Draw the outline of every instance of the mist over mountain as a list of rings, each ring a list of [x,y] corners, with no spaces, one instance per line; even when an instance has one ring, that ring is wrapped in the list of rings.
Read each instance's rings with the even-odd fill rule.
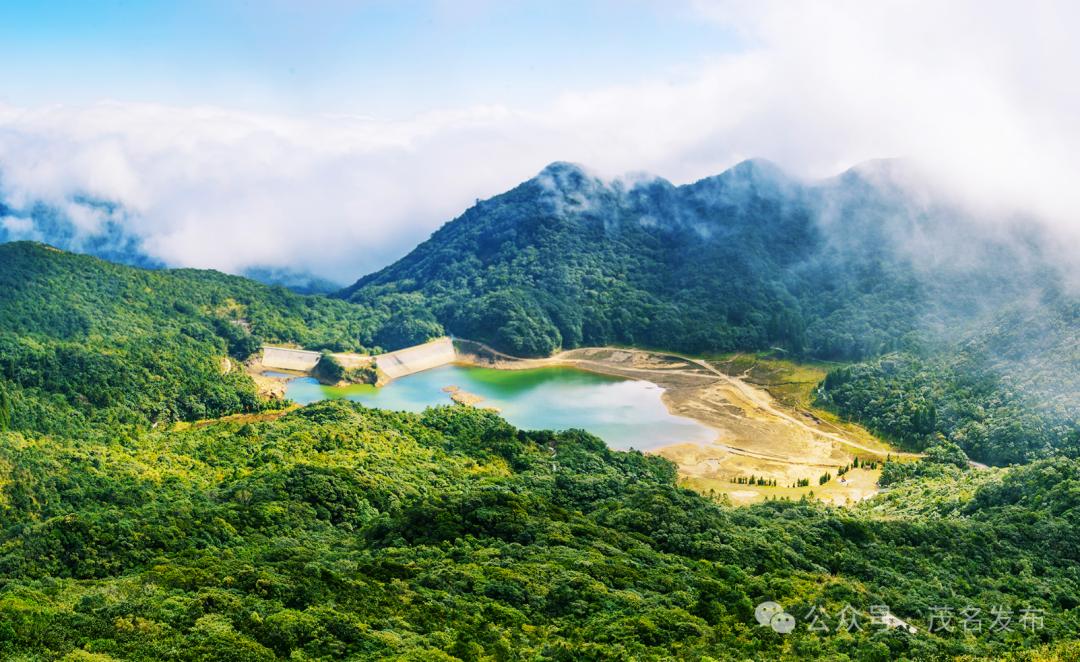
[[[1079,2],[708,0],[665,2],[130,2],[0,3],[0,141],[0,662],[632,661],[855,660],[1058,662],[1080,659],[1080,165]]]
[[[166,265],[145,252],[141,238],[131,232],[127,220],[128,213],[121,204],[84,195],[73,195],[62,205],[51,204],[38,200],[17,206],[0,198],[0,243],[26,240],[40,242],[68,250],[90,254],[114,262],[147,268],[160,268]]]
[[[957,203],[917,184],[903,162],[871,162],[819,183],[796,180],[766,161],[746,161],[719,175],[682,186],[647,177],[606,182],[575,165],[557,162],[507,193],[479,202],[397,263],[363,278],[340,295],[361,302],[386,293],[420,293],[448,330],[487,341],[507,351],[533,355],[576,346],[618,343],[670,347],[694,352],[751,349],[777,345],[791,352],[826,359],[860,358],[934,339],[926,330],[953,331],[1003,305],[1063,285],[1066,265],[1051,258],[1052,233],[1034,222],[976,218]]]
[[[32,241],[44,243],[65,250],[88,254],[116,263],[151,269],[160,269],[171,266],[148,253],[142,237],[132,231],[131,212],[121,204],[84,195],[73,195],[62,206],[37,200],[23,206],[15,206],[0,199],[0,243],[20,241]],[[268,285],[280,285],[302,294],[326,294],[340,289],[340,284],[315,275],[308,271],[283,265],[249,266],[237,274]]]
[[[865,361],[824,384],[820,401],[905,446],[921,450],[942,434],[981,460],[1005,463],[1077,450],[1080,360],[1076,292],[1071,287],[1074,265],[1060,259],[1062,238],[1051,228],[1029,218],[982,215],[942,191],[905,161],[880,161],[863,164],[827,181],[808,182],[793,178],[771,163],[752,159],[713,177],[680,187],[653,176],[606,181],[573,164],[558,162],[506,193],[477,203],[397,263],[361,279],[337,295],[364,305],[406,305],[411,315],[428,315],[450,333],[486,342],[513,355],[539,356],[572,347],[615,345],[662,348],[698,354],[770,350],[794,357],[838,361]]]
[[[254,266],[242,270],[239,275],[269,285],[279,285],[300,294],[328,294],[338,291],[342,287],[339,283],[318,276],[307,271],[278,266]]]
[[[545,356],[561,348],[608,345],[651,347],[701,354],[766,350],[797,358],[863,362],[835,374],[820,390],[821,403],[906,447],[922,449],[942,434],[982,461],[1006,463],[1080,450],[1077,427],[1080,398],[1080,349],[1075,254],[1067,235],[1028,217],[975,211],[906,160],[869,161],[827,180],[808,181],[793,177],[766,160],[748,160],[720,174],[681,186],[644,174],[608,181],[577,165],[557,161],[509,192],[479,202],[400,260],[336,294],[378,313],[379,321],[360,341],[362,345],[389,348],[418,343],[445,332],[482,341],[515,355]],[[34,239],[134,266],[162,268],[126,228],[129,214],[121,205],[77,196],[62,208],[41,203],[3,208],[0,240]],[[243,275],[305,293],[331,293],[337,286],[304,271],[271,265],[243,270]]]

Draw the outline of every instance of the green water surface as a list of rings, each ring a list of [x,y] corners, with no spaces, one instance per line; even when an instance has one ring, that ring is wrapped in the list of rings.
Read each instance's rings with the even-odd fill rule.
[[[670,414],[660,399],[663,389],[647,381],[629,380],[563,367],[549,367],[525,370],[506,370],[448,365],[398,379],[383,387],[360,385],[341,388],[323,386],[311,378],[295,379],[288,384],[287,396],[301,405],[328,398],[347,398],[373,407],[418,412],[429,406],[451,404],[451,399],[443,387],[454,386],[483,398],[480,406],[495,406],[509,422],[522,429],[584,429],[602,438],[613,448],[646,450],[679,442],[705,442],[715,438],[715,432],[694,420]]]

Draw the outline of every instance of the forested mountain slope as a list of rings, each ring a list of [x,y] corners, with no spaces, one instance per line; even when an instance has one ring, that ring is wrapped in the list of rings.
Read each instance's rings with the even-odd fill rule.
[[[919,451],[941,435],[960,446],[975,460],[997,464],[1016,463],[1059,454],[1080,458],[1080,301],[1060,294],[1008,307],[956,341],[933,351],[895,353],[831,372],[819,392],[819,401],[850,419],[860,421],[884,437]]]
[[[0,245],[0,384],[10,402],[12,428],[73,434],[89,421],[146,425],[180,419],[194,419],[262,408],[250,379],[235,365],[258,349],[262,341],[291,342],[318,349],[359,350],[374,346],[381,325],[390,314],[321,297],[308,297],[213,271],[141,269],[113,264],[91,257],[64,252],[42,244],[19,242]]]
[[[357,282],[339,295],[366,305],[404,296],[425,307],[453,334],[486,341],[513,354],[544,355],[561,348],[589,345],[631,345],[704,354],[778,348],[794,356],[867,363],[838,371],[822,391],[822,402],[907,447],[920,450],[942,433],[980,461],[1007,463],[1064,452],[1076,456],[1080,413],[1080,296],[1067,286],[1075,264],[1060,260],[1053,233],[1030,219],[981,217],[936,191],[903,161],[866,163],[828,181],[809,183],[794,180],[764,161],[747,161],[718,176],[680,187],[659,179],[604,182],[574,165],[557,163],[507,193],[478,203],[398,262]]]
[[[588,659],[936,659],[966,654],[994,657],[1047,642],[1066,646],[1078,631],[1080,467],[1068,459],[979,475],[965,491],[924,490],[917,481],[893,486],[900,498],[860,512],[786,501],[732,509],[674,486],[674,467],[660,458],[610,451],[587,433],[518,432],[492,413],[457,405],[414,415],[371,410],[346,402],[323,402],[269,421],[238,421],[90,441],[0,434],[0,653],[15,659],[56,659],[73,650],[94,652],[93,660]],[[1005,630],[926,632],[934,608],[960,609],[1007,610],[1015,620]],[[796,632],[784,636],[754,622],[754,605],[776,599],[801,623]],[[884,631],[867,620],[872,605],[888,605],[920,632]],[[860,629],[845,633],[837,620],[847,604],[860,613]],[[806,629],[812,606],[824,610],[828,633]],[[1022,610],[1042,610],[1042,627],[1024,627]],[[965,470],[946,467],[933,475],[964,476]]]
[[[604,182],[576,166],[558,162],[509,192],[481,202],[444,227],[402,260],[357,282],[340,295],[369,305],[389,293],[416,292],[449,331],[525,356],[585,345],[631,344],[699,353],[762,349],[777,344],[794,353],[827,359],[857,359],[917,343],[926,328],[939,328],[976,316],[1033,289],[1056,284],[1055,266],[1041,258],[1045,238],[1032,228],[1019,238],[1011,226],[990,231],[956,207],[932,199],[915,204],[899,163],[866,164],[835,179],[813,184],[794,181],[766,162],[747,161],[720,175],[679,187],[660,179]]]
[[[938,302],[934,288],[911,269],[908,281],[878,282],[855,259],[850,282],[867,286],[858,305],[889,305],[898,282],[894,323],[912,330],[896,335],[881,321],[884,346],[905,349],[833,372],[820,397],[909,445],[934,444],[921,463],[885,466],[889,494],[853,510],[783,500],[737,509],[676,487],[675,467],[661,458],[612,451],[585,432],[516,431],[495,413],[456,405],[415,415],[371,410],[347,402],[325,402],[288,412],[266,411],[236,363],[264,340],[359,350],[437,333],[440,316],[457,309],[450,290],[378,286],[367,306],[303,295],[212,272],[140,270],[25,242],[0,246],[0,584],[0,657],[25,660],[532,659],[937,659],[968,655],[997,659],[1045,644],[1047,655],[1075,653],[1080,617],[1080,464],[1049,453],[1074,446],[1021,432],[972,446],[980,426],[1004,429],[1027,400],[1000,400],[1012,389],[1039,399],[1038,426],[1069,410],[1076,370],[1057,373],[1040,361],[1049,354],[1075,357],[1076,310],[1064,292],[999,310],[948,343],[925,336],[925,320],[980,316],[987,299],[971,300],[962,316]],[[761,250],[741,265],[743,285],[770,298],[829,272],[826,262],[794,257],[824,235],[797,210],[779,206],[738,232]],[[593,259],[603,251],[617,261],[636,253],[619,243],[649,235],[640,222],[616,243],[594,234],[578,267],[581,285],[598,272],[609,274],[603,293],[571,289],[565,301],[597,305],[596,314],[626,314],[606,293],[646,282]],[[506,299],[520,306],[540,306],[552,272],[535,251],[525,250],[521,262],[497,267],[510,285],[461,306]],[[926,632],[935,608],[1005,610],[1015,619],[1008,630]],[[779,634],[753,620],[756,603],[776,599],[805,626],[812,607],[823,608],[830,632]],[[673,315],[630,327],[684,329],[702,323],[671,275],[655,276],[680,301],[639,300]],[[1021,458],[1048,457],[1015,469],[970,470],[962,453],[937,433],[971,449],[1019,448]],[[813,352],[814,326],[872,319],[859,306],[836,309],[814,298],[823,313],[805,328],[803,353]],[[882,630],[867,620],[874,605],[886,605],[920,631]],[[806,226],[804,238],[772,255],[772,221]],[[986,290],[1001,297],[1050,276],[1029,269]],[[702,304],[729,312],[746,305],[745,333],[768,307],[734,298]],[[862,630],[841,633],[838,616],[847,605],[861,613]],[[980,365],[993,380],[988,388],[954,388]],[[766,327],[802,329],[801,313],[771,318]],[[189,425],[174,422],[237,413],[250,415]],[[1039,610],[1041,627],[1024,627],[1023,610]],[[692,267],[670,263],[683,282],[698,277]],[[702,237],[692,215],[672,219]],[[539,339],[519,316],[509,328]],[[413,265],[444,273],[431,255]],[[855,249],[821,243],[824,255]],[[578,227],[554,235],[571,245]],[[918,328],[903,316],[918,307]],[[653,257],[669,250],[654,241]]]

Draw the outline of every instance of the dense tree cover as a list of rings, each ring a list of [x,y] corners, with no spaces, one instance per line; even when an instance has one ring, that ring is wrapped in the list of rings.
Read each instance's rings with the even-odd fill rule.
[[[958,656],[1029,659],[1074,653],[1080,618],[1080,434],[1076,427],[1079,307],[1055,288],[1056,275],[1036,259],[1031,270],[998,243],[1000,273],[920,262],[896,241],[896,234],[934,236],[950,219],[930,212],[916,220],[856,173],[824,187],[797,186],[758,162],[690,186],[602,184],[573,167],[558,164],[517,189],[471,209],[402,261],[343,293],[363,306],[291,292],[212,272],[135,270],[26,243],[0,246],[0,655],[23,660],[526,659],[937,659]],[[413,344],[444,330],[533,356],[576,345],[622,343],[698,352],[778,346],[795,355],[867,360],[833,370],[819,391],[820,402],[902,444],[927,452],[920,463],[885,463],[882,495],[851,510],[783,500],[737,509],[676,487],[674,466],[657,457],[611,451],[588,433],[518,432],[493,413],[455,405],[411,416],[331,401],[288,412],[268,411],[237,364],[266,340],[337,351]],[[934,609],[1005,608],[1016,618],[1010,631],[925,632]],[[763,600],[778,600],[800,621],[787,636],[755,624],[753,610]],[[883,603],[920,632],[877,631],[864,612]],[[863,613],[862,631],[838,632],[835,618],[847,604]],[[829,634],[809,632],[806,615],[817,606],[833,617]],[[1021,609],[1042,609],[1046,627],[1028,631],[1018,623]],[[966,456],[995,463],[1037,460],[1022,467],[974,471]],[[1019,292],[1039,294],[995,317],[985,313]],[[170,423],[237,413],[248,415],[188,426]],[[940,337],[927,329],[955,323],[960,335]]]
[[[925,451],[923,459],[918,462],[900,462],[888,461],[884,463],[878,484],[884,488],[912,478],[931,478],[954,477],[961,475],[956,469],[967,469],[971,461],[960,447],[939,435]]]
[[[484,341],[510,353],[528,356],[546,355],[557,349],[588,345],[630,344],[696,352],[757,348],[778,342],[802,349],[806,323],[781,274],[818,240],[805,210],[785,208],[759,164],[747,164],[736,172],[679,189],[659,180],[627,190],[602,184],[571,164],[553,164],[535,179],[468,210],[401,261],[358,282],[341,295],[368,305],[402,292],[419,295],[443,325],[457,335]]]
[[[1080,457],[1080,304],[1063,296],[1035,307],[1026,305],[1003,312],[988,325],[956,344],[924,354],[899,353],[832,371],[823,383],[819,401],[851,419],[858,420],[882,436],[919,451],[938,436],[944,436],[976,460],[998,464],[1016,463],[1057,454]]]
[[[766,163],[753,161],[690,185],[676,187],[663,180],[605,183],[570,164],[558,163],[505,194],[478,203],[398,262],[357,282],[339,295],[369,305],[404,294],[415,295],[449,331],[518,355],[546,355],[559,348],[621,344],[702,353],[781,347],[792,353],[828,359],[857,359],[916,345],[926,324],[963,319],[1036,283],[1055,281],[1043,266],[1035,239],[1021,245],[988,236],[975,224],[950,208],[921,213],[910,210],[906,193],[873,183],[880,178],[857,172],[820,185],[800,184]],[[932,245],[933,256],[910,243],[911,234]],[[967,263],[949,260],[949,250],[963,251]]]
[[[948,493],[956,515],[934,517],[936,492],[924,497],[918,482],[901,482],[889,493],[923,509],[901,514],[887,500],[861,512],[790,501],[733,509],[674,486],[674,467],[661,458],[611,451],[585,432],[520,432],[490,412],[456,405],[418,415],[384,412],[340,401],[313,404],[272,420],[243,420],[115,438],[53,439],[6,432],[0,439],[0,652],[13,659],[65,659],[196,660],[352,659],[844,659],[882,660],[962,655],[998,656],[1024,647],[1067,644],[1078,628],[1080,464],[1066,459],[984,474],[963,499]],[[1045,627],[1031,632],[1017,625],[1006,632],[925,632],[931,607],[1045,609]],[[921,629],[917,634],[880,630],[864,619],[861,631],[837,632],[835,617],[848,603],[863,612],[880,603]],[[794,633],[783,636],[754,622],[754,606],[765,599],[779,600],[801,623]],[[808,631],[804,615],[816,604],[834,618],[829,634]]]
[[[694,184],[677,187],[662,180],[607,184],[570,164],[555,164],[509,192],[478,203],[396,264],[362,279],[339,295],[376,307],[389,297],[427,307],[448,331],[518,355],[537,356],[576,346],[628,345],[703,354],[779,347],[790,355],[866,362],[831,374],[822,402],[894,441],[919,451],[940,433],[978,460],[1000,464],[1077,451],[1080,408],[1080,301],[1064,289],[1064,266],[1047,256],[1047,237],[1032,227],[993,229],[944,204],[929,202],[895,183],[888,164],[814,185],[795,183],[767,164],[754,161]],[[410,339],[436,332],[435,322],[425,318],[425,328]]]
[[[333,385],[343,382],[355,384],[365,383],[370,384],[376,383],[378,376],[376,366],[370,364],[354,368],[346,368],[333,354],[324,351],[312,371],[312,375],[318,379],[321,383]]]
[[[145,335],[167,326],[203,325],[199,330],[225,335],[225,329],[235,328],[238,337],[246,330],[256,338],[336,350],[359,350],[375,345],[372,339],[382,321],[376,313],[321,297],[297,295],[284,288],[261,285],[254,281],[213,271],[189,270],[144,270],[109,263],[87,256],[63,252],[40,244],[21,242],[0,245],[0,261],[5,266],[0,275],[0,329],[17,334],[35,334],[67,339]]]
[[[11,427],[12,405],[10,396],[4,386],[0,383],[0,432],[6,431]]]
[[[266,342],[293,343],[310,347],[362,351],[375,346],[375,337],[397,309],[366,309],[328,298],[307,296],[210,271],[180,270],[154,271],[122,266],[32,243],[0,244],[0,381],[11,402],[11,427],[60,434],[81,430],[91,424],[150,424],[180,419],[188,420],[261,409],[252,382],[237,365]]]

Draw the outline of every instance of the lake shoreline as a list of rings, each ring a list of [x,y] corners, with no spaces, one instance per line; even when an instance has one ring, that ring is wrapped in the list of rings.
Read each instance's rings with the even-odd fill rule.
[[[770,498],[799,498],[809,495],[841,506],[868,498],[879,492],[876,483],[881,470],[852,470],[845,477],[819,485],[821,476],[847,466],[856,458],[882,463],[889,456],[908,459],[912,454],[898,452],[864,432],[857,438],[811,412],[780,404],[768,390],[723,372],[708,361],[666,353],[625,348],[585,348],[563,351],[549,358],[519,359],[470,341],[458,341],[461,364],[511,370],[563,366],[608,375],[651,382],[664,390],[660,399],[672,415],[688,418],[713,430],[716,435],[711,441],[676,442],[645,451],[674,461],[684,485],[700,492],[726,495],[734,504],[746,504]],[[775,486],[749,485],[735,481],[760,478],[776,482]],[[811,482],[808,487],[794,487],[800,479]]]
[[[566,368],[610,377],[645,382],[661,389],[660,401],[670,416],[686,419],[708,430],[711,438],[676,441],[648,448],[644,452],[667,458],[677,465],[682,483],[703,493],[725,494],[735,503],[748,503],[769,498],[795,498],[811,495],[839,504],[860,500],[876,494],[876,471],[849,475],[845,481],[819,485],[819,478],[851,463],[855,459],[881,461],[891,452],[895,456],[904,456],[867,435],[856,437],[806,410],[781,404],[766,389],[718,370],[717,365],[705,360],[645,350],[605,347],[572,349],[545,358],[522,358],[510,356],[474,341],[453,340],[453,360],[428,370],[449,366],[514,371],[554,368]],[[453,401],[476,407],[484,398],[471,392],[455,398],[447,383],[440,386]],[[749,485],[744,482],[761,478],[774,485]],[[810,487],[795,488],[800,479],[809,481]],[[286,385],[298,375],[282,375]],[[382,389],[398,381],[393,379],[377,388]]]
[[[322,386],[311,378],[289,381],[287,395],[295,403],[304,404],[325,398],[348,398],[370,407],[418,412],[426,408],[455,402],[484,409],[495,409],[510,423],[523,430],[549,430],[584,429],[601,438],[614,450],[645,450],[688,440],[705,442],[715,437],[715,430],[690,418],[672,414],[668,405],[662,401],[662,389],[650,381],[606,374],[567,365],[533,366],[533,370],[505,370],[461,361],[408,375],[381,387],[362,385],[339,388]]]

